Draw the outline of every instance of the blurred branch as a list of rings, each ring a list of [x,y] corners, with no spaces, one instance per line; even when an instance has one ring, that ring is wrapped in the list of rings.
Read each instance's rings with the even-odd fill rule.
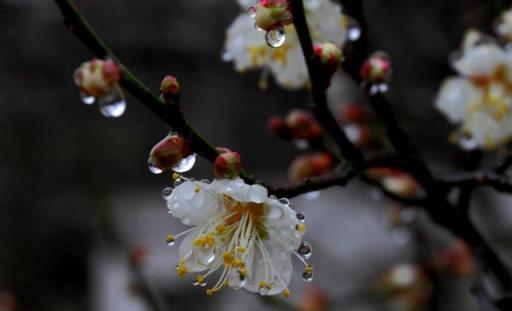
[[[319,58],[314,53],[313,48],[313,44],[306,19],[302,0],[291,0],[292,6],[292,13],[294,17],[294,23],[305,59],[312,87],[311,91],[314,103],[313,112],[315,116],[324,128],[332,137],[338,146],[343,156],[357,168],[362,168],[364,161],[364,157],[361,151],[352,144],[348,139],[329,110],[327,103],[326,89],[326,85],[322,66]]]
[[[500,192],[512,193],[512,181],[507,177],[497,173],[490,171],[480,171],[472,173],[464,173],[453,175],[448,176],[441,180],[446,186],[453,187],[471,187],[486,186],[491,187]]]
[[[195,152],[211,162],[215,160],[218,154],[215,148],[204,139],[192,126],[188,124],[177,105],[167,105],[124,66],[102,39],[98,36],[90,25],[80,13],[75,3],[71,0],[54,0],[56,4],[59,8],[64,18],[64,22],[70,32],[72,33],[81,41],[99,58],[113,58],[122,70],[122,75],[120,85],[171,127],[174,130],[178,132],[188,141],[192,144]],[[247,180],[252,179],[242,172],[241,177]]]

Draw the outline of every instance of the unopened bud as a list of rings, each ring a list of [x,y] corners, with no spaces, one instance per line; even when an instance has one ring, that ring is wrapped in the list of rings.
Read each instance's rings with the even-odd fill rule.
[[[286,119],[286,125],[290,128],[293,138],[311,140],[320,138],[322,133],[322,129],[314,117],[309,113],[303,110],[297,109],[293,109],[288,115]]]
[[[298,156],[292,163],[290,167],[289,173],[290,179],[294,181],[298,181],[304,179],[322,175],[332,170],[336,166],[336,162],[334,158],[328,153],[323,152],[319,152],[314,154]]]
[[[351,142],[359,147],[366,147],[370,145],[372,141],[372,133],[370,129],[367,125],[361,124],[357,124],[353,123],[348,125],[344,127],[344,131],[347,137]]]
[[[119,66],[112,60],[106,60],[94,59],[92,60],[81,64],[79,68],[75,70],[74,77],[75,83],[82,93],[88,96],[92,96],[98,98],[106,97],[114,92],[115,88],[118,84],[121,76],[121,72]]]
[[[417,181],[408,174],[400,172],[398,172],[391,175],[387,176],[382,179],[382,187],[388,191],[400,197],[405,198],[417,198],[422,196],[423,189],[420,186]]]
[[[368,113],[360,105],[356,103],[351,102],[343,105],[342,104],[340,118],[342,122],[347,123],[363,123],[367,121],[368,117]]]
[[[174,134],[170,134],[152,148],[148,161],[149,167],[155,169],[162,171],[173,168],[179,164],[182,159],[192,154],[192,150],[188,143],[181,137]]]
[[[331,79],[333,75],[338,69],[343,59],[342,53],[340,48],[334,44],[329,42],[319,44],[314,45],[314,51],[315,55],[319,58],[324,68],[325,75],[324,76],[325,82],[324,80],[325,87],[329,87]]]
[[[217,156],[214,162],[214,173],[216,178],[221,179],[231,179],[239,176],[241,171],[241,163],[240,156],[238,152],[234,152],[227,149],[221,148],[217,149],[222,152]]]
[[[290,140],[292,137],[292,133],[290,128],[287,124],[285,120],[283,118],[276,116],[274,116],[269,119],[268,124],[268,129],[270,133],[284,140]]]
[[[382,52],[374,52],[362,65],[360,73],[363,80],[369,83],[374,84],[378,84],[388,82],[391,78],[392,72],[391,59],[386,53]]]
[[[180,85],[176,77],[170,75],[166,75],[162,81],[160,88],[162,95],[172,95],[176,96],[179,95],[180,91]]]
[[[446,248],[435,253],[431,260],[431,264],[437,271],[451,274],[460,277],[466,277],[475,273],[475,263],[471,251],[468,246],[467,243],[460,239],[457,239]]]
[[[266,31],[269,31],[278,27],[288,25],[292,23],[293,19],[289,6],[289,0],[260,0],[254,7],[256,25],[260,28]]]

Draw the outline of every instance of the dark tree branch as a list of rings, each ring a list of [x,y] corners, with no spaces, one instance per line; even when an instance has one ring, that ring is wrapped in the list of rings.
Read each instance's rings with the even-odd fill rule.
[[[357,168],[362,168],[364,161],[364,157],[361,151],[352,144],[348,139],[329,110],[327,103],[326,90],[327,81],[325,79],[325,75],[319,58],[315,56],[313,49],[313,44],[308,27],[306,19],[302,0],[291,0],[292,6],[292,11],[294,18],[294,23],[300,42],[305,59],[312,87],[311,91],[314,103],[313,112],[315,116],[326,131],[334,140],[338,146],[343,156]]]

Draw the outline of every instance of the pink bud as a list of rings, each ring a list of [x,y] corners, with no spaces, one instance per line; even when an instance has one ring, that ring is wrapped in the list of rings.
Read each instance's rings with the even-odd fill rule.
[[[340,118],[342,122],[347,123],[363,123],[367,121],[368,119],[368,113],[358,104],[354,102],[350,102],[350,103],[343,104],[341,108]]]
[[[441,272],[449,273],[456,276],[465,277],[472,275],[475,271],[475,263],[471,252],[467,244],[462,239],[457,239],[446,248],[436,253],[431,260],[432,266],[437,270]]]
[[[363,64],[360,71],[360,74],[363,80],[369,83],[376,84],[387,82],[391,79],[392,71],[391,59],[386,53],[382,52],[374,52]]]
[[[330,171],[335,167],[337,163],[333,156],[328,153],[324,152],[313,153],[315,154],[304,155],[298,156],[292,163],[289,170],[289,175],[291,180],[296,181],[313,177],[322,175]]]
[[[274,116],[269,119],[268,124],[268,129],[270,133],[284,140],[289,140],[292,138],[292,134],[291,130],[284,119],[280,117],[276,116]]]
[[[269,31],[276,28],[291,24],[293,21],[293,17],[289,5],[289,1],[285,0],[260,0],[253,8],[255,13],[255,17],[256,25],[260,28],[266,31]]]
[[[181,137],[174,134],[170,134],[152,148],[148,161],[148,165],[151,167],[155,167],[161,171],[167,170],[172,168],[178,165],[182,159],[192,154],[192,150],[188,143]]]
[[[320,126],[316,120],[309,112],[302,110],[298,109],[294,109],[287,115],[286,122],[287,126],[290,128],[293,138],[311,140],[320,138],[322,134],[322,130]]]
[[[231,179],[239,176],[241,171],[241,163],[240,156],[238,152],[234,152],[224,148],[219,148],[217,149],[222,152],[217,157],[214,162],[214,173],[216,178],[221,179]]]
[[[166,75],[162,81],[160,88],[162,95],[172,95],[176,96],[179,95],[180,91],[180,85],[176,77],[170,75]]]
[[[331,79],[333,75],[338,69],[343,59],[342,53],[340,48],[334,44],[329,42],[318,44],[314,45],[314,53],[320,60],[324,68],[325,72],[325,87],[329,87]]]
[[[95,59],[84,63],[75,71],[74,76],[75,83],[79,88],[81,92],[89,96],[93,96],[97,98],[101,98],[109,95],[113,93],[120,80],[121,74],[119,66],[112,60],[106,60]]]

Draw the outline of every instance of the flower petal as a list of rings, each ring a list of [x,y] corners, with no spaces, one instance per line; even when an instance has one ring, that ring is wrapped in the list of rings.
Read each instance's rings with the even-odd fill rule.
[[[445,114],[448,119],[453,122],[459,122],[464,119],[467,114],[469,108],[472,103],[479,99],[482,95],[481,91],[474,87],[468,79],[455,77],[446,79],[443,83],[435,103],[436,107]]]

